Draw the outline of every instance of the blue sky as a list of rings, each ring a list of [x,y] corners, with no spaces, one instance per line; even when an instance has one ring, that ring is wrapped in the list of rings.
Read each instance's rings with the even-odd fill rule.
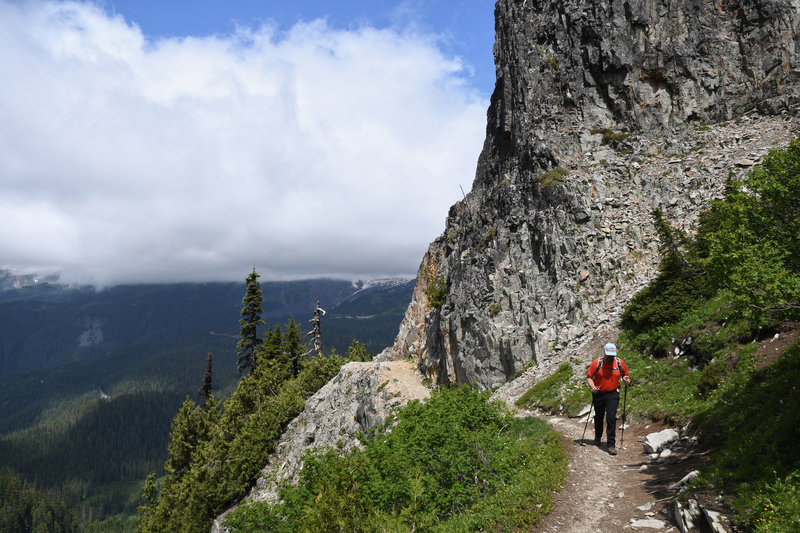
[[[324,18],[332,27],[346,29],[366,25],[381,28],[399,28],[416,27],[425,32],[440,36],[439,45],[446,54],[462,57],[474,73],[466,79],[488,96],[493,89],[495,77],[492,49],[494,38],[493,0],[418,0],[401,2],[394,0],[353,0],[325,1],[295,0],[291,1],[255,0],[204,1],[108,0],[102,3],[111,12],[115,12],[138,24],[146,35],[158,37],[232,33],[238,25],[252,26],[273,21],[284,31],[299,21],[308,21]]]
[[[485,130],[485,115],[492,86],[493,2],[456,1],[288,2],[205,2],[0,0],[0,181],[0,265],[23,271],[60,272],[64,281],[105,286],[119,283],[242,280],[254,266],[265,280],[329,276],[356,279],[415,274],[428,244],[442,232],[448,208],[471,186]]]

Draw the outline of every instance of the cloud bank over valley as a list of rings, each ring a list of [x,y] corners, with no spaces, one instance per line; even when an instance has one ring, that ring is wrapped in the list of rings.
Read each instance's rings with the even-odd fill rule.
[[[64,281],[106,285],[114,283],[241,280],[253,266],[267,279],[293,279],[318,276],[361,277],[414,274],[428,243],[441,233],[448,208],[470,187],[484,134],[487,100],[468,83],[469,65],[440,51],[435,34],[360,26],[344,30],[330,27],[324,20],[301,22],[284,31],[267,22],[223,35],[150,39],[137,25],[92,3],[0,2],[0,215],[0,254],[3,264],[22,270],[59,270]]]

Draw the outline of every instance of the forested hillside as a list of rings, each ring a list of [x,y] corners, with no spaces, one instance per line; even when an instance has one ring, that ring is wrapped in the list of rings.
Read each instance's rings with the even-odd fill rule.
[[[222,400],[231,394],[242,375],[237,372],[236,344],[239,338],[239,318],[245,286],[237,283],[114,287],[101,292],[43,284],[0,292],[0,344],[4,356],[0,382],[0,466],[11,466],[22,479],[53,490],[77,512],[80,525],[119,513],[131,515],[140,503],[140,486],[149,472],[163,472],[171,421],[186,397],[197,399],[209,352],[213,355],[213,395]],[[304,344],[311,339],[305,335],[317,300],[331,303],[322,321],[325,350],[345,353],[357,336],[364,353],[375,353],[391,343],[412,289],[408,282],[360,288],[349,282],[317,280],[281,283],[263,283],[263,316],[268,325],[285,325],[294,315],[299,323]],[[123,519],[116,526],[130,530],[132,521]],[[99,530],[112,528],[108,522]]]
[[[30,531],[45,531],[49,533],[73,533],[77,531],[77,524],[74,514],[55,496],[51,493],[39,490],[32,484],[24,482],[9,469],[0,469],[0,533],[26,533]]]

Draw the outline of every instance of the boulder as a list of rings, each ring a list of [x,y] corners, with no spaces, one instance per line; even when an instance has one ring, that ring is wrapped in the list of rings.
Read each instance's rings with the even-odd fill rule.
[[[680,532],[683,533],[687,533],[694,530],[702,515],[700,507],[698,505],[696,500],[692,499],[688,501],[686,506],[683,506],[677,498],[674,502],[674,518]]]
[[[659,432],[648,434],[643,444],[644,452],[648,454],[659,454],[670,445],[678,440],[679,436],[676,430],[668,428]]]
[[[705,508],[701,507],[702,512],[705,519],[708,525],[713,533],[727,533],[726,529],[723,525],[721,520],[722,516],[719,512],[709,510]]]

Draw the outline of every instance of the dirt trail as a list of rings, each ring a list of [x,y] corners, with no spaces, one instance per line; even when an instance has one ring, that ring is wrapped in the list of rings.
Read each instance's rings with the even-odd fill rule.
[[[624,432],[617,430],[617,456],[608,455],[604,434],[601,447],[594,446],[593,419],[586,426],[586,416],[570,418],[514,408],[518,416],[536,416],[549,422],[553,429],[561,434],[570,459],[568,479],[559,493],[554,494],[554,508],[532,532],[539,533],[617,533],[623,531],[665,533],[678,531],[673,518],[673,502],[676,492],[664,490],[693,470],[702,469],[706,456],[688,442],[680,441],[672,447],[672,458],[662,462],[650,462],[642,444],[648,434],[660,431],[668,426],[662,423],[637,424],[629,422]],[[421,376],[413,364],[402,361],[390,361],[381,367],[381,381],[393,396],[396,392],[409,399],[426,397],[430,391],[422,384]]]
[[[661,532],[678,531],[672,520],[673,492],[663,490],[697,467],[698,460],[677,461],[671,464],[649,464],[643,468],[636,463],[648,462],[641,443],[647,435],[665,428],[661,424],[631,425],[624,431],[624,442],[620,443],[623,434],[617,430],[617,456],[608,455],[604,441],[599,448],[593,444],[593,421],[589,422],[585,440],[580,441],[584,431],[586,418],[572,419],[532,412],[523,412],[548,420],[553,428],[564,436],[564,442],[570,457],[568,478],[561,492],[554,495],[554,508],[534,531],[540,533],[613,533],[625,530]]]

